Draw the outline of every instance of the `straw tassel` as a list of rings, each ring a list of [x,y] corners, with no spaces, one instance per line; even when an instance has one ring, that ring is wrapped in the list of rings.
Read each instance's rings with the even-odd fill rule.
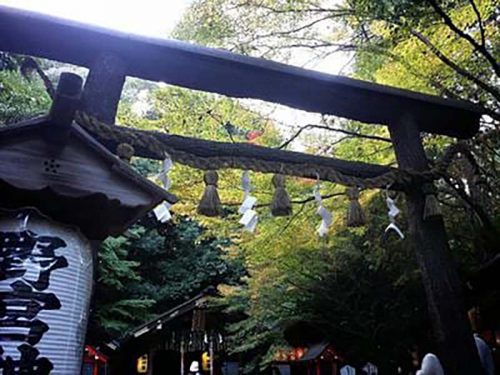
[[[117,156],[122,160],[125,162],[130,163],[133,156],[134,156],[135,152],[134,147],[127,143],[120,143],[117,147],[116,152]]]
[[[204,181],[206,185],[204,193],[200,201],[197,211],[200,214],[211,217],[220,216],[222,212],[221,202],[218,194],[217,187],[218,176],[217,172],[211,170],[204,173]]]
[[[366,224],[366,219],[361,205],[359,202],[359,189],[356,187],[351,187],[346,190],[346,193],[350,201],[347,214],[347,227],[357,227],[362,226]]]
[[[275,188],[273,198],[271,204],[271,211],[273,216],[287,216],[291,215],[293,210],[291,202],[288,194],[285,188],[285,175],[277,174],[272,177],[272,182]]]
[[[436,196],[437,191],[433,183],[424,184],[422,189],[425,196],[425,201],[423,217],[424,220],[428,220],[442,215],[442,212],[440,204]]]

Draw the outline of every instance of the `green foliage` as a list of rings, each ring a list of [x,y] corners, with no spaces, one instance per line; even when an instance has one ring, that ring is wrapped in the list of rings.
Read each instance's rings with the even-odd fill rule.
[[[254,248],[247,253],[247,264],[253,265],[246,287],[227,291],[227,313],[239,312],[247,315],[246,319],[230,326],[229,331],[233,333],[231,342],[233,352],[253,353],[253,360],[248,365],[247,372],[252,373],[259,368],[263,368],[272,360],[277,348],[287,347],[285,337],[298,345],[312,342],[307,339],[310,333],[302,330],[295,338],[285,333],[297,323],[306,323],[320,333],[313,338],[318,341],[328,339],[352,361],[370,359],[386,369],[391,367],[390,359],[406,357],[408,348],[417,343],[427,343],[424,299],[414,259],[407,245],[393,237],[382,239],[383,230],[387,222],[385,215],[385,202],[377,196],[371,198],[368,205],[369,225],[368,229],[348,229],[337,220],[334,231],[328,240],[301,242],[299,231],[308,231],[303,220],[291,228],[290,232],[265,249],[266,256],[259,256]],[[338,214],[346,207],[337,200],[334,212]],[[287,244],[282,248],[281,240]]]
[[[116,238],[108,238],[102,245],[98,252],[97,284],[95,294],[93,319],[90,331],[90,340],[94,341],[105,340],[122,335],[127,330],[169,309],[191,297],[208,287],[223,284],[237,284],[244,271],[242,260],[230,253],[231,243],[228,239],[204,237],[203,228],[193,220],[178,218],[175,223],[158,226],[153,219],[145,218],[142,223],[134,226],[123,235]]]
[[[136,245],[130,255],[141,262],[140,273],[145,280],[147,276],[147,282],[135,283],[132,287],[142,294],[155,296],[157,300],[156,310],[163,311],[179,303],[183,302],[186,298],[198,293],[209,286],[217,286],[221,284],[234,284],[238,282],[244,271],[240,258],[231,255],[230,250],[231,243],[228,239],[208,237],[204,236],[203,229],[199,224],[189,219],[181,219],[175,227],[165,228],[165,235],[159,237],[156,230],[149,230]]]
[[[230,19],[227,16],[225,10],[225,0],[215,0],[208,2],[194,2],[190,10],[186,15],[184,20],[177,26],[173,36],[181,39],[195,41],[204,45],[211,46],[217,46],[221,40],[235,36],[235,31]]]
[[[100,274],[97,280],[100,283],[105,286],[119,291],[123,291],[125,282],[130,281],[135,281],[140,279],[135,270],[140,264],[135,261],[130,261],[126,260],[127,252],[124,246],[130,246],[131,238],[139,238],[144,231],[140,229],[136,229],[135,231],[130,231],[128,237],[108,238],[103,244],[98,255]],[[133,237],[129,236],[133,233]]]
[[[172,34],[176,38],[191,41],[214,47],[224,48],[239,53],[270,58],[286,59],[291,58],[289,44],[293,44],[300,47],[314,51],[314,45],[324,43],[319,37],[319,31],[323,26],[320,19],[335,19],[337,13],[343,14],[343,10],[334,6],[332,14],[321,11],[321,6],[307,0],[285,1],[263,0],[252,0],[242,3],[236,0],[195,0],[192,5]],[[284,38],[288,39],[288,44],[280,42]],[[311,6],[316,9],[310,11]]]
[[[18,68],[18,63],[16,58],[10,54],[4,52],[0,52],[0,71],[3,70],[14,70]]]
[[[20,121],[41,114],[47,113],[50,106],[50,99],[41,80],[34,76],[28,79],[24,77],[16,70],[0,70],[0,124],[8,124]]]
[[[137,270],[140,263],[134,260],[128,260],[128,250],[135,240],[139,239],[144,230],[140,226],[129,231],[126,236],[122,236],[105,240],[97,253],[98,262],[94,303],[95,309],[91,317],[90,340],[100,340],[120,335],[132,325],[144,321],[150,314],[149,310],[154,304],[156,300],[130,294],[129,283],[142,280]]]

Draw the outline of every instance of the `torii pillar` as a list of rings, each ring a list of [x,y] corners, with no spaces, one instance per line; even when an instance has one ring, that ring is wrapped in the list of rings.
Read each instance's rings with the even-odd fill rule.
[[[437,216],[423,220],[424,212],[425,198],[422,188],[422,181],[416,181],[404,191],[406,195],[407,215],[411,241],[421,273],[423,283],[427,298],[428,309],[435,339],[438,345],[438,355],[445,369],[448,374],[460,374],[481,375],[482,371],[469,322],[466,313],[460,279],[455,265],[452,259],[447,236],[442,216]],[[419,121],[414,115],[409,115],[400,120],[399,124],[389,125],[389,129],[399,167],[403,169],[413,170],[421,172],[429,169],[427,160],[421,139]]]

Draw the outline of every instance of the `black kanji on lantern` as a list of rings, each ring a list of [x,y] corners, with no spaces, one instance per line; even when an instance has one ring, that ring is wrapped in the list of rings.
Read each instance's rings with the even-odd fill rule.
[[[66,242],[57,237],[38,235],[31,231],[25,231],[0,232],[0,281],[8,281],[8,288],[0,290],[0,367],[3,375],[32,374],[49,374],[53,367],[52,363],[46,358],[40,356],[36,346],[50,327],[46,322],[37,318],[38,314],[43,310],[57,310],[61,308],[61,303],[55,294],[46,292],[50,285],[51,273],[58,269],[67,267],[68,263],[65,257],[56,255],[55,250],[66,247]],[[17,349],[18,353],[12,353],[13,343],[18,343]]]

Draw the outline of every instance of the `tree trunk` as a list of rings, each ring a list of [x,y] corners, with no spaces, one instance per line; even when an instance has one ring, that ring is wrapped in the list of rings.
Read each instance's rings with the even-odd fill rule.
[[[406,192],[406,198],[410,235],[420,270],[427,298],[428,307],[435,339],[438,345],[438,354],[447,375],[481,375],[482,372],[470,325],[468,321],[462,295],[461,284],[457,270],[451,256],[443,220],[441,215],[424,221],[423,216],[425,200],[421,183],[415,183]],[[421,171],[428,169],[427,159],[421,142],[419,126],[415,119],[409,117],[401,120],[398,126],[389,126],[390,133],[392,138],[399,167]]]

